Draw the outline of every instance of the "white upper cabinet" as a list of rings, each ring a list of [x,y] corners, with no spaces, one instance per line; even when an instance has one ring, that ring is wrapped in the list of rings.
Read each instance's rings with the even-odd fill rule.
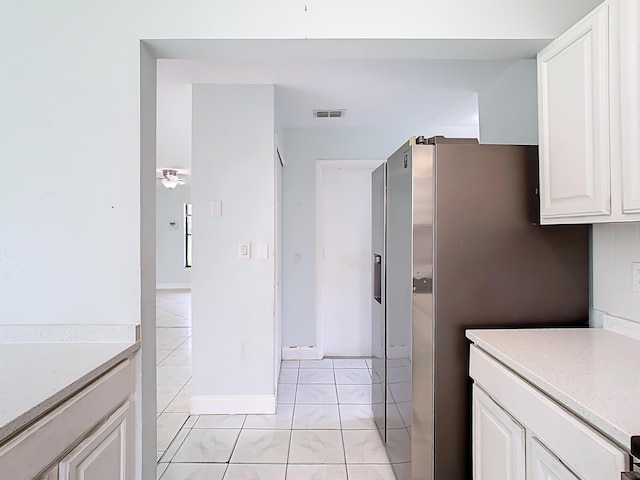
[[[625,214],[640,213],[640,1],[623,1],[620,6],[620,36],[623,40],[620,44],[620,96],[622,100],[620,106],[621,146],[623,187],[622,208]]]
[[[539,126],[540,160],[540,194],[542,223],[586,223],[640,221],[640,116],[639,81],[640,65],[639,44],[640,11],[637,0],[610,0],[605,2],[538,54]]]
[[[608,105],[609,93],[608,66],[609,34],[609,5],[603,5],[555,41],[538,55],[540,110],[541,211],[543,216],[551,218],[572,215],[608,215],[610,211],[610,198],[609,110]]]

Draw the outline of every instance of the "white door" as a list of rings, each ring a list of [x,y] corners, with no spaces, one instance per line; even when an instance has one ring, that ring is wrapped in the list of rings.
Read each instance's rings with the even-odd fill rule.
[[[525,429],[489,397],[484,391],[474,384],[473,389],[473,425],[472,429],[473,469],[473,479],[478,480],[525,480]]]
[[[372,264],[371,241],[371,172],[382,162],[378,161],[320,161],[317,168],[319,193],[318,200],[318,272],[319,276],[318,293],[318,343],[325,356],[371,356],[371,286]]]

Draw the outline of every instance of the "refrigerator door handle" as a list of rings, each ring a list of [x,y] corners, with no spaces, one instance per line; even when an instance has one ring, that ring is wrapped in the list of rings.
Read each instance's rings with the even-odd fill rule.
[[[382,256],[378,254],[374,254],[374,261],[373,270],[374,274],[373,285],[373,296],[374,300],[381,304],[382,302],[381,282],[382,270]]]

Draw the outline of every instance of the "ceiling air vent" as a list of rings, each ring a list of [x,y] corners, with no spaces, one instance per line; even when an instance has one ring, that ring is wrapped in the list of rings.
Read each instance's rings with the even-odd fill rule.
[[[338,110],[314,110],[312,115],[316,118],[342,118],[345,114],[346,110],[345,109],[342,109]]]

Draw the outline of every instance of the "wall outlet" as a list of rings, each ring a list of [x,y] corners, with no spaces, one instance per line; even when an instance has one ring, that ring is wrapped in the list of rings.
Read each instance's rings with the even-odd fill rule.
[[[256,255],[257,259],[265,260],[268,259],[268,245],[266,244],[258,244],[256,250]]]
[[[632,265],[632,288],[633,292],[638,293],[640,293],[640,262],[633,262]]]
[[[215,200],[211,201],[211,216],[214,217],[218,217],[222,216],[221,203],[221,201],[220,201]]]

